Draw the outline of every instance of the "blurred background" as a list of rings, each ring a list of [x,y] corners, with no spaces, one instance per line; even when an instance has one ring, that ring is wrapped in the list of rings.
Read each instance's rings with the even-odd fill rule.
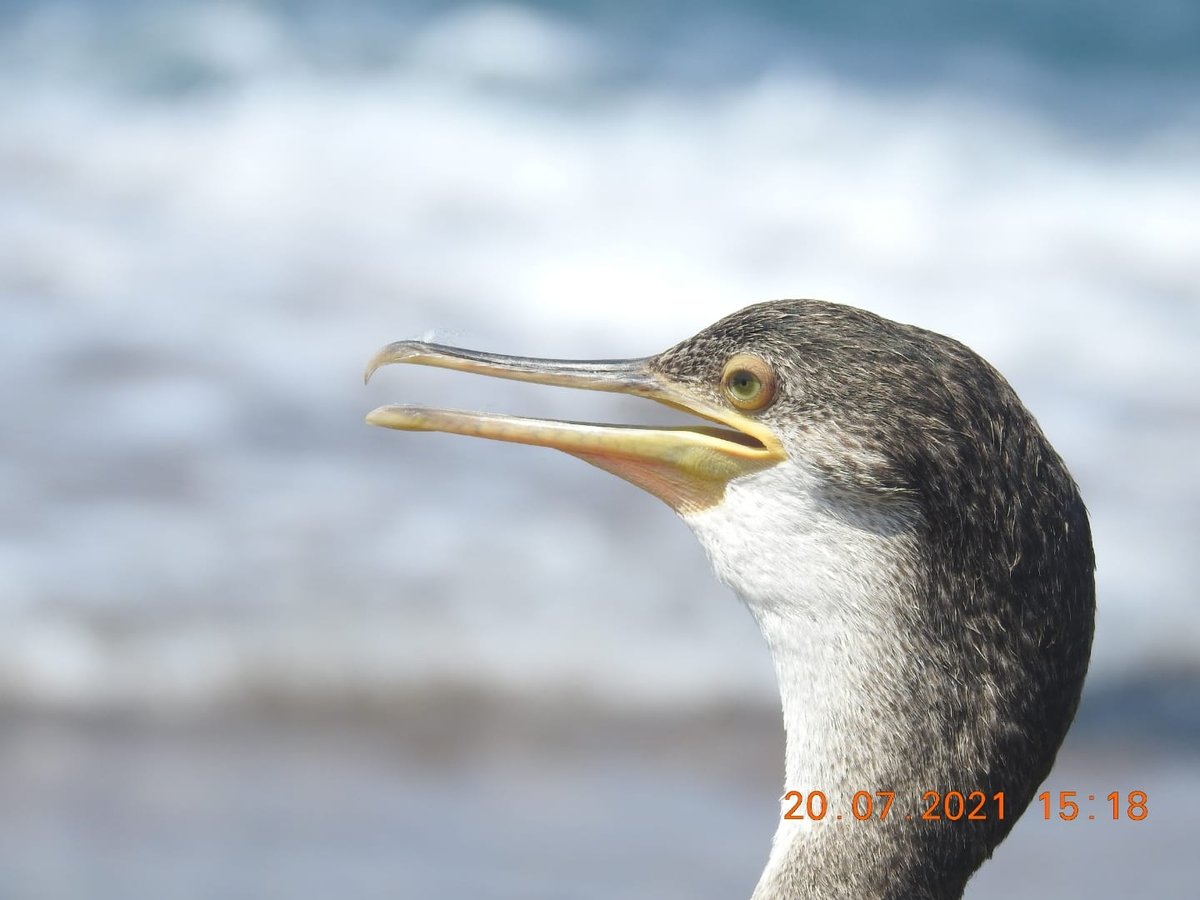
[[[370,429],[361,416],[383,402],[419,402],[578,419],[652,421],[661,412],[634,401],[415,370],[385,370],[364,390],[361,369],[380,344],[410,336],[533,356],[618,357],[650,355],[753,300],[809,295],[849,303],[963,339],[1007,375],[1073,470],[1092,513],[1098,562],[1099,624],[1085,703],[1047,789],[1149,793],[1147,820],[1048,822],[1033,808],[968,888],[967,898],[1185,896],[1194,890],[1194,818],[1200,798],[1200,604],[1194,576],[1200,519],[1200,6],[1181,0],[899,0],[886,5],[656,0],[649,2],[25,2],[4,0],[0,19],[0,898],[734,898],[749,896],[774,830],[782,767],[775,688],[765,648],[744,608],[714,580],[692,535],[664,506],[611,477],[551,451]]]

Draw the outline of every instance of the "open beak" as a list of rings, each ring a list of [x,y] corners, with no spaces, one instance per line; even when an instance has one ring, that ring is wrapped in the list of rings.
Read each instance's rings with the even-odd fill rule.
[[[647,490],[681,513],[698,511],[719,503],[730,480],[771,466],[785,458],[781,444],[764,425],[729,408],[716,406],[649,367],[651,359],[584,361],[551,360],[492,354],[415,341],[402,341],[385,346],[367,365],[366,380],[382,365],[397,363],[419,364],[536,383],[622,393],[648,398],[719,424],[715,425],[652,427],[574,422],[409,406],[386,406],[375,409],[365,418],[368,423],[397,430],[445,432],[555,448],[584,460]]]

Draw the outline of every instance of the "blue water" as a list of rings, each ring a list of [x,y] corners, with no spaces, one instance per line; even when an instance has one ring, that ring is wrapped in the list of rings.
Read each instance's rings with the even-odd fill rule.
[[[312,699],[452,685],[597,697],[619,705],[773,701],[769,664],[747,615],[713,579],[688,532],[653,501],[571,460],[536,451],[382,433],[360,424],[368,408],[402,399],[564,416],[651,420],[657,413],[636,403],[409,372],[357,383],[363,362],[383,342],[436,330],[440,339],[540,355],[629,357],[654,352],[752,300],[801,294],[845,301],[963,338],[1009,376],[1070,464],[1094,515],[1101,605],[1094,666],[1097,685],[1192,676],[1200,665],[1200,616],[1191,565],[1200,529],[1200,368],[1194,348],[1200,333],[1200,8],[1191,3],[897,3],[880,15],[850,4],[482,4],[8,3],[0,7],[0,394],[6,418],[0,473],[0,696],[65,707],[215,705],[265,693]]]
[[[526,10],[540,20],[553,20],[621,44],[611,49],[609,69],[679,76],[683,72],[752,72],[789,58],[816,57],[830,65],[887,73],[891,78],[935,73],[950,60],[971,54],[1027,64],[1044,71],[1091,75],[1117,73],[1132,78],[1195,77],[1200,66],[1200,10],[1184,0],[1149,0],[1134,7],[1116,0],[978,0],[967,5],[949,0],[897,0],[882,7],[869,3],[767,2],[728,3],[723,0],[653,0],[639,3],[571,2],[473,3],[469,2],[357,0],[332,4],[318,2],[202,3],[173,0],[157,3],[135,0],[37,2],[10,0],[0,4],[0,21],[8,28],[77,40],[93,49],[120,50],[147,68],[154,60],[213,71],[223,68],[219,59],[202,60],[159,41],[180,35],[198,18],[214,17],[242,26],[243,32],[263,25],[285,34],[292,53],[329,68],[371,71],[403,60],[406,40],[435,21],[486,9]],[[687,60],[678,50],[706,50]]]

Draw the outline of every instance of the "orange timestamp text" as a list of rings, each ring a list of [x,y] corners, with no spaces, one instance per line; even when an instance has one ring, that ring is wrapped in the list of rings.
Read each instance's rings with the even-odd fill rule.
[[[918,815],[904,814],[905,820],[943,821],[992,821],[1005,819],[1005,799],[1002,791],[989,795],[981,790],[965,792],[954,790],[943,792],[930,790],[922,794],[922,810]],[[783,814],[783,819],[820,821],[830,817],[842,821],[846,816],[835,811],[831,814],[827,795],[821,790],[808,792],[788,791],[782,799],[791,805]],[[861,790],[853,794],[848,805],[849,817],[859,821],[874,819],[883,821],[888,819],[895,797],[895,791],[871,791]]]
[[[1043,792],[1038,795],[1043,819],[1067,821],[1100,819],[1144,821],[1149,815],[1148,797],[1145,791],[1133,790],[1128,792],[1112,791],[1098,800],[1098,794],[1073,791]],[[791,790],[784,794],[784,819],[818,821],[829,819],[878,820],[899,817],[891,810],[897,794],[893,791],[857,791],[850,797],[844,813],[832,808],[828,795],[820,790],[805,792]],[[982,791],[930,791],[922,792],[919,812],[902,814],[904,820],[933,821],[1004,821],[1006,813],[1004,791],[989,793]],[[1097,815],[1099,808],[1089,805],[1104,801],[1103,814]]]
[[[1072,791],[1044,791],[1037,796],[1045,820],[1073,821],[1078,820],[1094,821],[1098,818],[1093,806],[1098,800],[1097,794]],[[1104,796],[1104,813],[1101,818],[1113,820],[1143,821],[1149,816],[1148,794],[1142,790],[1132,790],[1127,792],[1113,791]]]

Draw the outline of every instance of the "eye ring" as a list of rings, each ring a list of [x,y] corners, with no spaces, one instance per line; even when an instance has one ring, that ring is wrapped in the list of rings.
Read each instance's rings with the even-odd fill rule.
[[[728,400],[736,407],[745,411],[757,411],[765,408],[775,399],[777,391],[777,380],[774,370],[760,357],[750,354],[736,354],[727,361],[723,369],[721,380],[721,386]]]

